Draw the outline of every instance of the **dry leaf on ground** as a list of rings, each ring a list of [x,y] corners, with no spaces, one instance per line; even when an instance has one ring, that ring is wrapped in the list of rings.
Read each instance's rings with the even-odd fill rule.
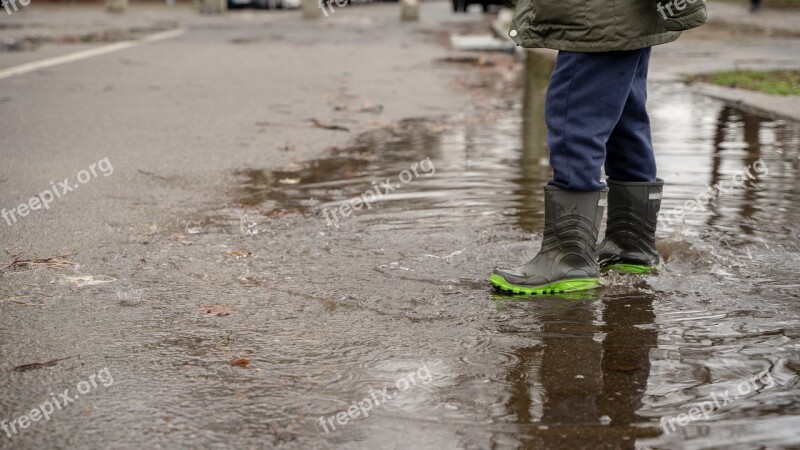
[[[237,258],[250,256],[252,252],[245,251],[247,250],[238,249],[236,250],[230,251],[225,255],[228,256],[237,257]]]
[[[250,363],[250,359],[248,358],[237,358],[228,363],[232,366],[244,368],[248,367]]]
[[[220,304],[214,304],[212,305],[202,306],[198,307],[198,312],[203,313],[208,315],[223,316],[227,316],[238,311],[226,305]]]

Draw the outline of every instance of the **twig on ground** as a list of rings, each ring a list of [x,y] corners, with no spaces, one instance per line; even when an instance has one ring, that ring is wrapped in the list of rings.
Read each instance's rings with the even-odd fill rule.
[[[336,125],[328,125],[320,123],[317,119],[313,118],[309,119],[315,127],[324,129],[328,130],[343,131],[348,132],[351,131],[347,128],[342,126]]]
[[[25,298],[29,298],[30,297],[26,295],[24,296],[16,296],[0,299],[0,302],[7,301],[11,301],[9,302],[15,303],[26,306],[43,306],[40,304],[36,304],[23,301],[17,299]]]
[[[15,270],[34,269],[38,267],[48,267],[57,269],[67,267],[77,263],[67,260],[66,258],[75,254],[66,254],[45,258],[38,258],[34,257],[30,259],[23,259],[22,256],[26,251],[16,254],[11,254],[7,249],[6,251],[12,258],[12,260],[1,268],[0,267],[0,272]]]
[[[40,369],[46,367],[54,366],[59,362],[79,357],[81,355],[68,356],[70,357],[59,358],[44,362],[37,362],[26,364],[21,365],[14,368],[13,370],[19,372],[23,372]]]

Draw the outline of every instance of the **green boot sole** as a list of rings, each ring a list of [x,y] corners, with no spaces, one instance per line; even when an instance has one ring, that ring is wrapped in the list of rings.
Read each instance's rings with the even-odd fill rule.
[[[612,270],[620,273],[627,274],[647,274],[656,271],[656,267],[650,266],[631,264],[614,264],[601,268],[601,272],[605,273]]]
[[[532,286],[516,285],[508,282],[501,276],[493,274],[490,277],[491,284],[497,289],[507,293],[529,295],[545,295],[588,290],[596,288],[600,286],[599,278],[580,278],[563,280],[539,286]]]

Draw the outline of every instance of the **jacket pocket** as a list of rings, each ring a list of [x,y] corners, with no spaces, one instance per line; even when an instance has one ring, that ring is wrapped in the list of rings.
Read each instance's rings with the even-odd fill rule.
[[[704,24],[708,21],[708,17],[705,0],[657,0],[655,5],[659,19],[667,30],[672,31],[683,31],[698,27]]]
[[[529,24],[534,28],[541,25],[551,27],[553,26],[567,28],[585,28],[587,19],[587,10],[589,0],[532,0],[532,5]]]

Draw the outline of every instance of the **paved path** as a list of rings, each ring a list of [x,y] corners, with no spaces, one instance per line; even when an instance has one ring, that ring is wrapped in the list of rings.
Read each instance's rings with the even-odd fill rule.
[[[733,24],[750,26],[764,29],[777,34],[788,33],[796,35],[800,35],[800,9],[778,8],[773,8],[769,6],[769,2],[767,2],[765,7],[759,12],[755,14],[750,14],[746,3],[709,2],[711,20],[718,22],[723,22]]]

